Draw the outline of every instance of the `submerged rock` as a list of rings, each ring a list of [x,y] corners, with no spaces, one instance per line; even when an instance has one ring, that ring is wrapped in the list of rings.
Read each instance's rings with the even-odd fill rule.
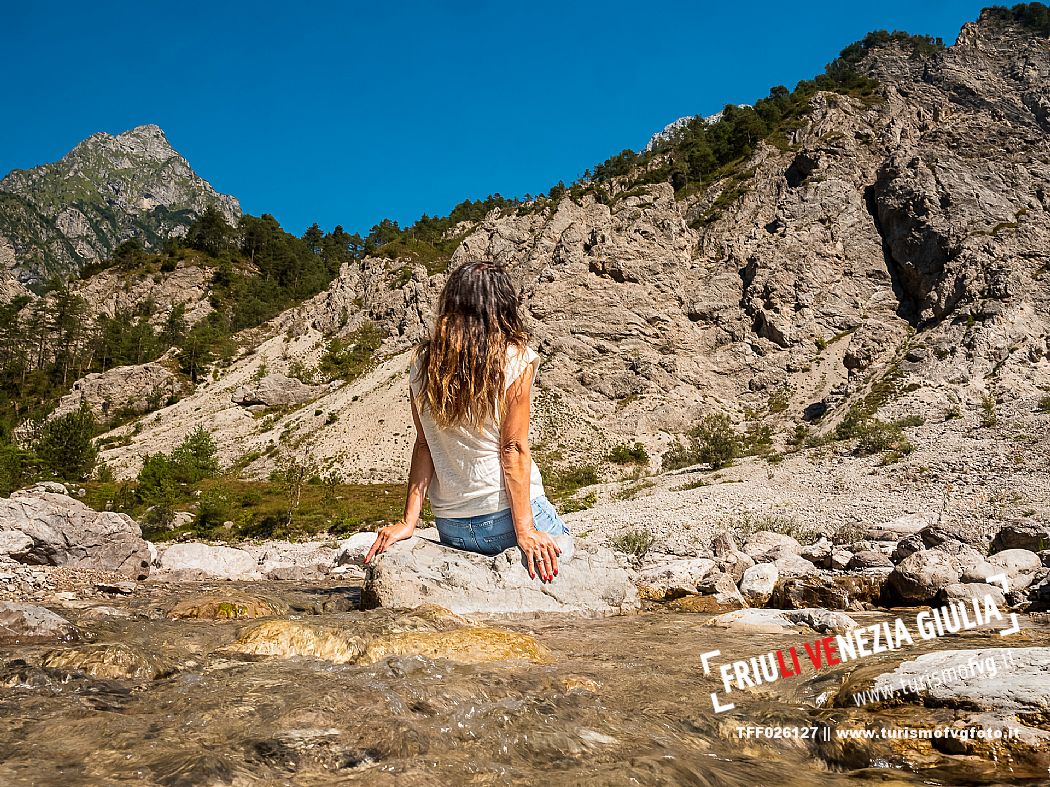
[[[124,643],[99,644],[48,651],[41,660],[41,665],[48,668],[59,668],[79,671],[95,677],[104,678],[141,680],[151,680],[170,672],[170,667],[154,656],[146,653],[140,649]]]
[[[360,663],[373,663],[391,656],[420,656],[433,659],[443,658],[462,663],[478,663],[514,660],[525,660],[537,663],[549,663],[552,657],[532,636],[494,627],[467,627],[449,631],[429,632],[407,632],[376,637],[370,640],[359,660]]]
[[[260,595],[231,590],[182,600],[168,610],[168,617],[176,619],[219,620],[248,619],[286,614],[289,608],[281,601]]]
[[[641,606],[637,589],[609,549],[575,542],[569,535],[555,538],[562,551],[559,561],[559,574],[550,582],[530,578],[519,549],[513,548],[492,557],[446,547],[427,538],[424,533],[397,544],[376,559],[374,566],[369,569],[362,597],[364,607],[412,608],[424,604],[437,604],[456,613],[504,614],[550,612],[589,616],[607,616],[635,611]]]
[[[98,512],[66,494],[60,484],[14,492],[9,498],[0,499],[0,530],[21,533],[4,537],[9,555],[23,563],[116,571],[132,579],[145,578],[149,571],[150,559],[149,544],[142,538],[139,526],[127,515],[109,511]]]
[[[723,614],[709,620],[706,625],[722,628],[727,628],[742,633],[779,633],[785,630],[794,630],[804,627],[822,633],[842,633],[858,625],[853,619],[841,612],[815,608],[794,610],[756,609],[742,609]]]
[[[0,602],[0,644],[20,644],[61,640],[72,641],[80,638],[79,632],[74,625],[61,616],[43,607],[30,604],[7,602]]]
[[[358,660],[366,647],[365,639],[343,628],[307,621],[278,619],[260,622],[245,630],[229,650],[245,654],[283,658],[314,658],[339,663],[352,663]]]
[[[443,658],[462,663],[476,663],[522,659],[544,664],[550,660],[548,652],[531,636],[491,626],[477,626],[439,606],[427,605],[411,611],[378,611],[365,614],[355,613],[336,624],[284,619],[263,621],[248,627],[228,650],[246,654],[284,658],[313,658],[339,663],[373,663],[392,656],[420,656],[433,659]]]

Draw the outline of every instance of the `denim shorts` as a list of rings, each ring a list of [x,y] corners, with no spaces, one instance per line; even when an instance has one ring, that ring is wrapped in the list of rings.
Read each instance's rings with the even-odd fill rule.
[[[518,544],[510,508],[496,512],[472,517],[455,518],[437,517],[434,522],[439,532],[441,544],[488,555],[495,555]],[[568,534],[569,530],[545,496],[541,495],[530,500],[536,529],[554,535]]]

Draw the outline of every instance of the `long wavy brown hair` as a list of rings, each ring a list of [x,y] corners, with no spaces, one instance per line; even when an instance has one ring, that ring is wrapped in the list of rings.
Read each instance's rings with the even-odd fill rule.
[[[505,387],[505,369],[508,347],[514,346],[524,351],[529,337],[521,320],[519,298],[510,276],[502,266],[492,261],[469,261],[454,269],[442,290],[432,336],[417,347],[421,380],[418,404],[429,411],[437,424],[442,427],[466,424],[478,427],[491,417],[497,416]]]

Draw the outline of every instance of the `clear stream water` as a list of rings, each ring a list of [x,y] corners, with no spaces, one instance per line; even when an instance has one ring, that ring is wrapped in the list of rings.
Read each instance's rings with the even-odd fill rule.
[[[147,655],[160,676],[112,680],[38,665],[53,645],[8,646],[0,654],[0,785],[324,785],[539,784],[562,785],[677,785],[1046,784],[1034,773],[964,757],[955,765],[936,762],[918,774],[875,751],[816,745],[812,741],[747,739],[736,736],[737,726],[840,724],[867,711],[821,707],[819,697],[837,688],[850,669],[831,670],[817,678],[784,680],[763,691],[735,694],[736,710],[715,716],[708,696],[720,686],[702,671],[698,655],[713,648],[744,658],[781,646],[801,645],[802,634],[744,635],[702,625],[710,616],[660,611],[598,621],[550,618],[498,624],[534,635],[554,656],[551,664],[505,663],[466,665],[417,657],[391,657],[368,666],[241,655],[223,651],[247,624],[243,621],[170,621],[164,613],[175,602],[213,586],[145,584],[131,598],[102,601],[132,613],[128,619],[100,618],[83,609],[62,611],[100,643],[123,643]],[[291,615],[348,628],[365,626],[373,612],[352,612],[359,590],[353,586],[266,583],[240,587],[282,599],[292,607]],[[908,655],[935,648],[999,646],[988,633],[973,632],[919,646]],[[1050,644],[1046,624],[1030,623],[1019,645]],[[951,711],[922,710],[931,723]],[[864,662],[902,660],[900,652]]]

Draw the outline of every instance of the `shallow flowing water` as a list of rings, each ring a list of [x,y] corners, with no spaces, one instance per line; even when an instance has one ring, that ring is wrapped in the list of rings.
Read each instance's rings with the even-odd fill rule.
[[[800,634],[744,635],[702,625],[710,616],[659,611],[602,620],[548,619],[495,623],[533,636],[550,651],[550,663],[507,662],[469,665],[412,656],[392,656],[367,665],[243,655],[225,650],[250,623],[167,619],[170,607],[213,586],[144,584],[131,598],[102,602],[132,613],[129,619],[102,617],[86,608],[62,611],[92,637],[89,643],[61,646],[83,651],[123,642],[137,667],[132,677],[104,678],[54,666],[54,645],[5,647],[0,668],[0,785],[193,785],[466,784],[639,785],[880,784],[1042,784],[1033,774],[961,762],[956,769],[939,766],[918,773],[804,740],[769,740],[738,737],[737,726],[808,726],[841,723],[851,711],[820,706],[850,671],[844,668],[734,696],[736,710],[714,715],[709,694],[721,688],[716,676],[704,676],[698,654],[715,648],[742,659],[806,640]],[[365,629],[388,612],[352,612],[359,590],[333,584],[302,588],[274,583],[241,586],[284,601],[292,609],[287,615],[347,630]],[[907,655],[937,648],[1000,646],[987,632],[971,633],[918,646]],[[1046,625],[1027,620],[1024,638],[1012,645],[1050,644]],[[901,660],[901,652],[865,661]]]

